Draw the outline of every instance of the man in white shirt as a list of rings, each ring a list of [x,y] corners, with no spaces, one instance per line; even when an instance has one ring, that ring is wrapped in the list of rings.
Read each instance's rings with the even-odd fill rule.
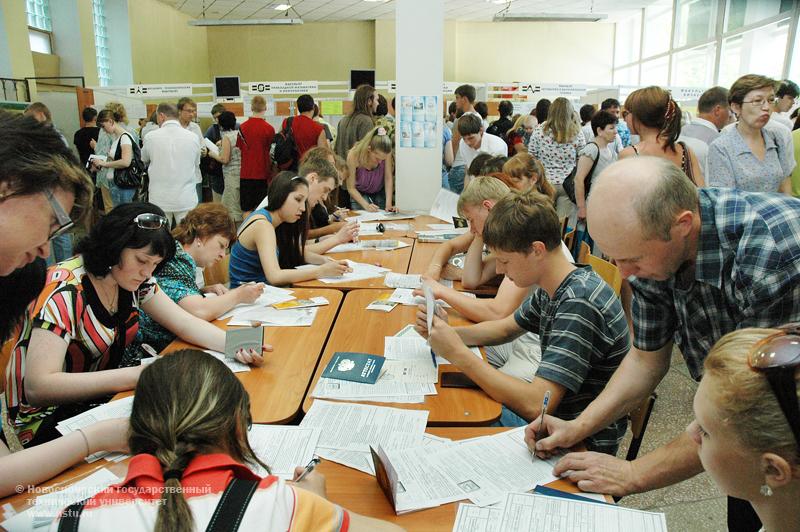
[[[719,135],[719,131],[729,123],[732,117],[728,97],[728,89],[718,86],[709,89],[700,96],[697,107],[698,111],[697,117],[692,119],[690,123],[682,125],[680,136],[678,140],[685,142],[692,150],[696,156],[706,178],[708,180],[707,159],[709,146]]]
[[[800,88],[797,84],[790,80],[782,80],[776,92],[776,100],[771,106],[770,122],[774,124],[779,124],[787,128],[792,132],[794,124],[790,116],[789,112],[794,108],[797,97],[800,96]]]
[[[199,126],[196,121],[197,117],[197,105],[195,101],[188,97],[181,97],[177,103],[178,119],[182,127],[196,135],[200,143],[201,151],[201,157],[205,157],[207,153],[207,149],[204,142],[204,136]],[[195,180],[198,198],[198,201],[202,201],[202,173],[198,164],[195,174]]]
[[[456,125],[461,137],[459,144],[458,154],[457,159],[463,161],[464,166],[467,168],[479,152],[485,152],[495,156],[506,156],[508,152],[508,146],[501,138],[484,132],[481,117],[476,114],[464,114],[459,119]]]
[[[142,158],[145,163],[149,163],[149,201],[163,209],[172,224],[178,224],[186,214],[198,204],[198,199],[195,186],[196,180],[195,172],[200,162],[200,141],[194,133],[182,127],[178,119],[178,111],[175,105],[168,103],[160,103],[157,109],[157,119],[160,129],[148,133],[142,149]]]
[[[464,116],[473,115],[479,118],[484,131],[488,128],[488,124],[477,112],[474,107],[477,94],[475,87],[471,85],[466,84],[458,87],[454,90],[456,110],[462,112],[461,116],[455,120],[453,131],[453,136],[451,140],[455,156],[448,178],[449,184],[452,191],[460,194],[464,187],[464,180],[466,172],[466,168],[471,160],[465,163],[460,157],[459,151],[461,136],[459,132],[458,123]]]

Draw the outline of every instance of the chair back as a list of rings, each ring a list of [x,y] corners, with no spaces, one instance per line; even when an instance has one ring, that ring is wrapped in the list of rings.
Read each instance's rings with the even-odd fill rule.
[[[204,277],[205,285],[208,286],[215,284],[221,284],[227,286],[229,283],[229,268],[230,254],[226,254],[224,258],[215,264],[204,269],[203,273]]]
[[[591,266],[594,271],[608,284],[609,284],[618,296],[620,295],[622,283],[622,277],[618,267],[611,263],[593,255],[590,254],[585,257],[585,263]]]

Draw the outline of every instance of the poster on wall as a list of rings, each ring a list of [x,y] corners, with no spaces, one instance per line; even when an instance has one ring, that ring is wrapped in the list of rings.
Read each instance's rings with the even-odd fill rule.
[[[430,96],[401,96],[399,112],[399,146],[406,148],[432,148],[436,147],[437,116],[439,112],[439,96],[434,95]]]

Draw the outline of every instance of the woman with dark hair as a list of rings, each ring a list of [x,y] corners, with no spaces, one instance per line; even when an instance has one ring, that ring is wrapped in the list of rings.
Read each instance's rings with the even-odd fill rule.
[[[538,124],[542,124],[547,121],[549,115],[549,111],[551,104],[551,100],[544,98],[537,101],[535,108],[529,113],[536,118]]]
[[[142,367],[121,368],[120,364],[126,347],[136,336],[140,308],[177,336],[190,343],[221,351],[225,348],[225,331],[187,313],[161,291],[152,277],[175,254],[174,241],[169,232],[163,211],[154,205],[145,203],[127,203],[115,208],[99,222],[77,246],[78,256],[49,268],[45,288],[29,309],[11,356],[11,371],[7,374],[6,393],[10,421],[24,447],[36,445],[59,436],[56,426],[58,422],[82,412],[118,392],[134,389]],[[261,353],[237,353],[241,362],[263,364]]]
[[[302,467],[295,468],[295,482],[290,483],[270,473],[270,468],[255,453],[248,440],[248,431],[251,424],[249,397],[242,384],[222,362],[200,351],[182,350],[146,366],[136,387],[130,421],[129,445],[132,455],[125,481],[107,488],[87,501],[79,511],[65,511],[56,526],[75,531],[110,530],[124,522],[128,531],[187,532],[196,530],[337,531],[347,530],[383,532],[401,530],[397,526],[350,512],[326,500],[324,477],[315,471],[298,480]]]
[[[236,242],[232,248],[229,267],[231,288],[235,288],[246,282],[262,282],[274,285],[285,285],[308,280],[341,275],[349,270],[346,261],[333,261],[306,248],[308,225],[306,206],[309,193],[309,185],[306,179],[288,172],[281,172],[272,182],[269,189],[267,206],[256,210],[246,219],[238,233]],[[295,268],[308,263],[318,265],[313,268]]]
[[[242,212],[240,204],[240,185],[241,151],[237,146],[237,138],[241,135],[236,127],[236,118],[233,112],[223,111],[218,118],[218,122],[221,132],[220,149],[218,154],[209,151],[209,156],[219,162],[222,166],[224,185],[221,202],[228,210],[233,221],[238,224],[242,221]]]
[[[703,174],[698,159],[689,147],[679,140],[682,114],[678,105],[672,98],[669,92],[659,86],[653,86],[634,91],[626,98],[624,117],[632,135],[640,135],[640,142],[621,151],[619,159],[640,155],[650,155],[668,159],[681,169],[694,184],[700,187],[705,185]]]

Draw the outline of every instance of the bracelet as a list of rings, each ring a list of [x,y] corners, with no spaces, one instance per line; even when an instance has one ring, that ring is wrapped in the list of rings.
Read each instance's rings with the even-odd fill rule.
[[[82,428],[78,428],[77,430],[82,436],[84,440],[86,447],[86,452],[84,456],[88,456],[90,453],[90,447],[89,443],[88,438],[83,431]]]

